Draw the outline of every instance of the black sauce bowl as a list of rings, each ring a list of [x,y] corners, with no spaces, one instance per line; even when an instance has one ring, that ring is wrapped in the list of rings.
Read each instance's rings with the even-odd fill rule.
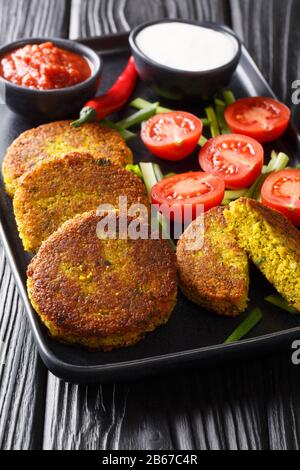
[[[198,22],[175,19],[170,20],[163,20],[148,22],[140,25],[133,30],[130,35],[130,45],[136,64],[140,78],[150,86],[157,95],[169,100],[186,100],[190,101],[196,98],[207,99],[219,90],[223,88],[228,84],[240,61],[242,44],[238,37],[228,28],[224,26],[209,22]],[[200,26],[220,32],[235,39],[237,46],[237,51],[233,59],[228,63],[220,67],[205,71],[189,71],[172,68],[161,64],[154,61],[142,52],[138,46],[136,40],[137,36],[144,28],[161,23],[169,23],[171,22],[178,22]]]
[[[13,111],[26,117],[33,120],[40,120],[44,121],[57,120],[75,116],[86,102],[96,95],[100,82],[102,73],[102,62],[99,56],[90,48],[80,43],[65,39],[55,38],[27,38],[6,45],[0,49],[0,60],[5,54],[29,44],[39,44],[50,41],[56,46],[80,55],[87,59],[91,68],[91,76],[83,82],[73,86],[61,89],[47,90],[38,90],[16,85],[12,83],[0,76],[1,100]]]

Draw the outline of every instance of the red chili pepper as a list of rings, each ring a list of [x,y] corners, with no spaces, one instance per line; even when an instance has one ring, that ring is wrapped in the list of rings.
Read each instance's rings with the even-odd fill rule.
[[[71,124],[75,127],[78,127],[85,123],[98,120],[101,120],[122,108],[126,104],[133,92],[135,87],[138,75],[137,74],[135,63],[133,57],[130,57],[128,64],[117,80],[107,93],[95,98],[87,103],[81,111],[79,119]]]

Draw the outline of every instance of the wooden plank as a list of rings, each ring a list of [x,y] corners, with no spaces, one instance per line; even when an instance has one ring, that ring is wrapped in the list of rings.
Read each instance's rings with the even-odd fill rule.
[[[88,387],[76,386],[65,384],[50,376],[48,381],[47,410],[45,422],[44,449],[59,449],[149,450],[240,449],[259,449],[267,447],[267,415],[264,408],[265,392],[265,368],[269,365],[256,360],[245,364],[214,368],[210,371],[201,371],[177,375],[173,377],[159,378],[137,383]]]
[[[297,0],[288,0],[284,1],[278,0],[230,0],[233,27],[245,43],[260,68],[280,99],[284,100],[296,112],[291,100],[292,92],[292,83],[296,80],[300,78],[300,59],[299,55],[300,43],[299,27],[300,9],[300,2]]]
[[[286,354],[274,359],[268,371],[267,390],[267,411],[269,434],[269,443],[271,450],[300,450],[300,405],[299,392],[300,382],[299,367],[291,365],[291,357]]]
[[[85,37],[127,31],[133,27],[143,22],[161,18],[181,18],[197,20],[209,20],[223,22],[228,22],[229,18],[227,4],[226,0],[150,0],[111,0],[73,0],[72,4],[72,8],[70,33],[72,38]]]
[[[43,428],[43,409],[47,374],[38,357],[24,312],[23,307],[18,295],[3,253],[1,253],[0,309],[1,313],[0,330],[0,337],[3,342],[3,349],[5,357],[5,365],[0,368],[0,449],[27,449],[40,448]]]
[[[40,37],[55,36],[68,37],[69,31],[70,0],[8,0],[0,0],[0,43],[6,43],[20,38],[37,36]]]
[[[44,405],[46,389],[47,372],[38,357],[24,312],[9,268],[5,260],[1,246],[0,249],[0,340],[4,342],[4,349],[6,357],[6,364],[0,368],[0,449],[36,449],[41,448],[43,436],[44,414]],[[56,35],[68,36],[69,26],[69,13],[70,3],[59,0],[0,0],[0,43],[12,41],[19,37]]]

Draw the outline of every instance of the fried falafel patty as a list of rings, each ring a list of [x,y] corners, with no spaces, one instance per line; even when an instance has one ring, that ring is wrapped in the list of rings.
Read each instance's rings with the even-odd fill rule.
[[[59,121],[52,123],[43,125],[25,132],[18,137],[8,149],[3,162],[3,175],[7,193],[12,197],[18,184],[18,179],[38,162],[54,156],[60,156],[72,152],[87,152],[93,155],[97,159],[106,158],[117,164],[125,166],[133,161],[132,153],[118,132],[100,124],[96,123],[89,123],[77,128],[71,127],[71,121]]]
[[[125,169],[107,160],[96,160],[89,154],[72,153],[56,158],[48,159],[37,164],[19,180],[19,184],[13,201],[14,211],[19,231],[25,250],[31,252],[36,252],[41,244],[45,240],[63,223],[78,214],[97,209],[100,204],[109,204],[116,208],[119,206],[119,196],[127,196],[128,208],[135,204],[142,204],[149,211],[149,201],[145,187],[140,179]]]
[[[224,213],[226,220],[236,237],[239,244],[249,255],[252,260],[268,280],[287,301],[293,307],[300,311],[300,233],[290,222],[287,218],[280,213],[269,208],[254,200],[250,199],[242,198],[230,204],[230,207]]]
[[[180,239],[177,248],[177,262],[179,274],[179,281],[182,291],[192,302],[220,315],[236,317],[247,309],[249,285],[249,264],[245,252],[240,248],[233,235],[228,228],[223,213],[223,208],[219,207],[211,210],[204,215],[204,231],[200,218],[193,222]],[[203,234],[203,242],[202,247],[193,248],[197,231],[199,237],[199,229]]]
[[[145,334],[154,330],[167,322],[176,304],[177,291],[176,264],[175,256],[166,241],[149,239],[127,240],[118,239],[106,240],[97,237],[98,223],[104,219],[97,217],[96,212],[89,212],[78,216],[67,222],[44,243],[36,256],[28,267],[28,294],[34,308],[53,337],[64,342],[106,350],[133,345],[143,338]]]

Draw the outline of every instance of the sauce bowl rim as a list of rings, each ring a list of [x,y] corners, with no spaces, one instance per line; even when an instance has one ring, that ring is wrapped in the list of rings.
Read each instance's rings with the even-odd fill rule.
[[[165,19],[155,20],[143,23],[134,28],[130,34],[129,39],[130,46],[133,52],[142,57],[144,61],[154,67],[159,68],[170,73],[174,73],[185,74],[192,77],[195,76],[206,76],[226,70],[240,61],[242,49],[242,43],[238,36],[229,28],[225,25],[214,22],[205,21],[201,22],[190,20],[178,19],[174,18],[172,19]],[[183,69],[169,67],[152,59],[142,51],[136,42],[136,37],[142,30],[148,27],[163,23],[180,23],[198,26],[213,30],[225,34],[234,38],[237,44],[237,51],[232,60],[221,66],[202,71],[191,71]]]
[[[0,49],[0,60],[6,54],[21,47],[28,45],[38,44],[42,44],[46,42],[52,42],[55,46],[60,47],[83,57],[88,61],[91,69],[91,76],[82,82],[68,87],[46,90],[41,90],[20,85],[18,85],[6,79],[0,75],[0,82],[4,83],[9,86],[21,92],[31,94],[37,94],[45,96],[48,95],[50,96],[56,94],[71,94],[82,89],[84,89],[93,83],[95,79],[99,77],[102,71],[103,65],[102,58],[91,48],[75,40],[66,39],[57,37],[29,37],[27,38],[23,38],[3,45]]]

